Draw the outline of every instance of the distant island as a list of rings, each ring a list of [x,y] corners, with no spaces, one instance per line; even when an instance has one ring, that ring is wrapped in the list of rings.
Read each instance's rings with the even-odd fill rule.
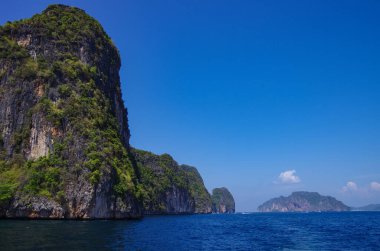
[[[368,205],[360,207],[352,207],[351,210],[354,211],[380,211],[380,204],[372,204]]]
[[[335,211],[336,212],[349,211],[352,209],[350,207],[330,196],[323,196],[316,192],[297,191],[299,192],[293,192],[290,196],[286,197],[283,196],[276,198],[271,199],[259,206],[258,209],[259,212],[331,212]]]

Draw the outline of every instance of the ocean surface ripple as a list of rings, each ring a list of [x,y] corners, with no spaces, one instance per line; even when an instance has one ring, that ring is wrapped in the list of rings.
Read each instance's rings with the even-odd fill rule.
[[[343,213],[263,213],[220,215],[149,216],[141,220],[116,220],[73,221],[41,220],[0,220],[0,250],[380,250],[380,212],[347,212]]]

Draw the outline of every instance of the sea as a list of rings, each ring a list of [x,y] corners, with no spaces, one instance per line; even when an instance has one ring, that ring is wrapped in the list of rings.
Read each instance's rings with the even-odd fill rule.
[[[0,220],[0,250],[372,250],[380,250],[380,212],[344,212],[340,213],[266,213],[191,215],[155,216],[147,216],[139,220],[95,220],[85,221],[63,220]]]

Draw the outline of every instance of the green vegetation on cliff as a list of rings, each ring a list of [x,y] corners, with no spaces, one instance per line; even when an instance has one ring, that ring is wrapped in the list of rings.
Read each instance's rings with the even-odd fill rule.
[[[31,18],[7,24],[0,28],[0,107],[4,112],[7,108],[18,117],[16,122],[4,116],[0,124],[1,132],[9,132],[1,135],[0,154],[0,206],[5,208],[14,196],[23,197],[43,196],[64,204],[68,193],[66,187],[76,180],[87,180],[96,188],[103,178],[112,182],[115,195],[123,197],[127,194],[136,198],[140,193],[137,186],[137,177],[128,152],[128,142],[129,134],[125,108],[116,107],[118,102],[122,105],[118,74],[120,61],[117,50],[98,22],[79,9],[60,5],[51,5],[41,14],[36,15]],[[118,121],[119,112],[124,112],[122,121]],[[116,94],[119,99],[115,101]]]
[[[235,211],[235,203],[234,199],[232,195],[227,188],[223,187],[221,188],[217,188],[213,189],[211,197],[212,201],[212,209],[214,213],[234,213]]]
[[[105,33],[101,25],[94,19],[88,15],[82,10],[74,7],[70,7],[57,4],[59,5],[51,5],[44,10],[41,14],[37,14],[30,18],[12,22],[8,22],[2,27],[3,33],[23,33],[28,26],[33,27],[33,35],[35,36],[52,42],[60,47],[63,45],[67,51],[71,50],[73,44],[77,44],[80,45],[89,40],[93,40],[98,49],[103,47],[106,43],[112,44],[112,42],[108,35]],[[17,52],[20,49],[14,46],[11,53]],[[66,53],[62,51],[57,54],[62,56]],[[69,52],[65,57],[70,56]]]
[[[118,51],[99,23],[80,9],[61,5],[51,5],[45,11],[30,18],[6,24],[0,28],[0,217],[89,218],[117,218],[140,217],[143,209],[148,213],[211,213],[211,198],[204,185],[201,177],[195,168],[177,164],[169,154],[158,155],[130,148],[127,112],[122,101],[119,76],[120,60]]]
[[[141,182],[143,193],[143,203],[146,213],[207,213],[211,212],[211,200],[209,194],[204,186],[203,181],[196,168],[184,165],[178,165],[176,161],[168,154],[156,155],[150,152],[134,149],[133,148],[132,152],[137,164],[141,177]]]
[[[185,172],[185,176],[186,176],[191,194],[195,201],[195,210],[196,212],[205,213],[210,213],[212,208],[210,207],[212,206],[211,197],[209,193],[205,187],[204,184],[203,180],[197,169],[194,167],[186,165],[180,165],[181,169]]]

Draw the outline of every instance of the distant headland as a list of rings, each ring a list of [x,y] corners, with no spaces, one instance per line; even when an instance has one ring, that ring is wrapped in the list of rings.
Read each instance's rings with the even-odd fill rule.
[[[340,201],[330,196],[323,196],[316,192],[297,191],[299,192],[294,192],[288,197],[281,196],[277,198],[270,199],[258,207],[258,212],[335,212],[350,211],[351,208]]]

